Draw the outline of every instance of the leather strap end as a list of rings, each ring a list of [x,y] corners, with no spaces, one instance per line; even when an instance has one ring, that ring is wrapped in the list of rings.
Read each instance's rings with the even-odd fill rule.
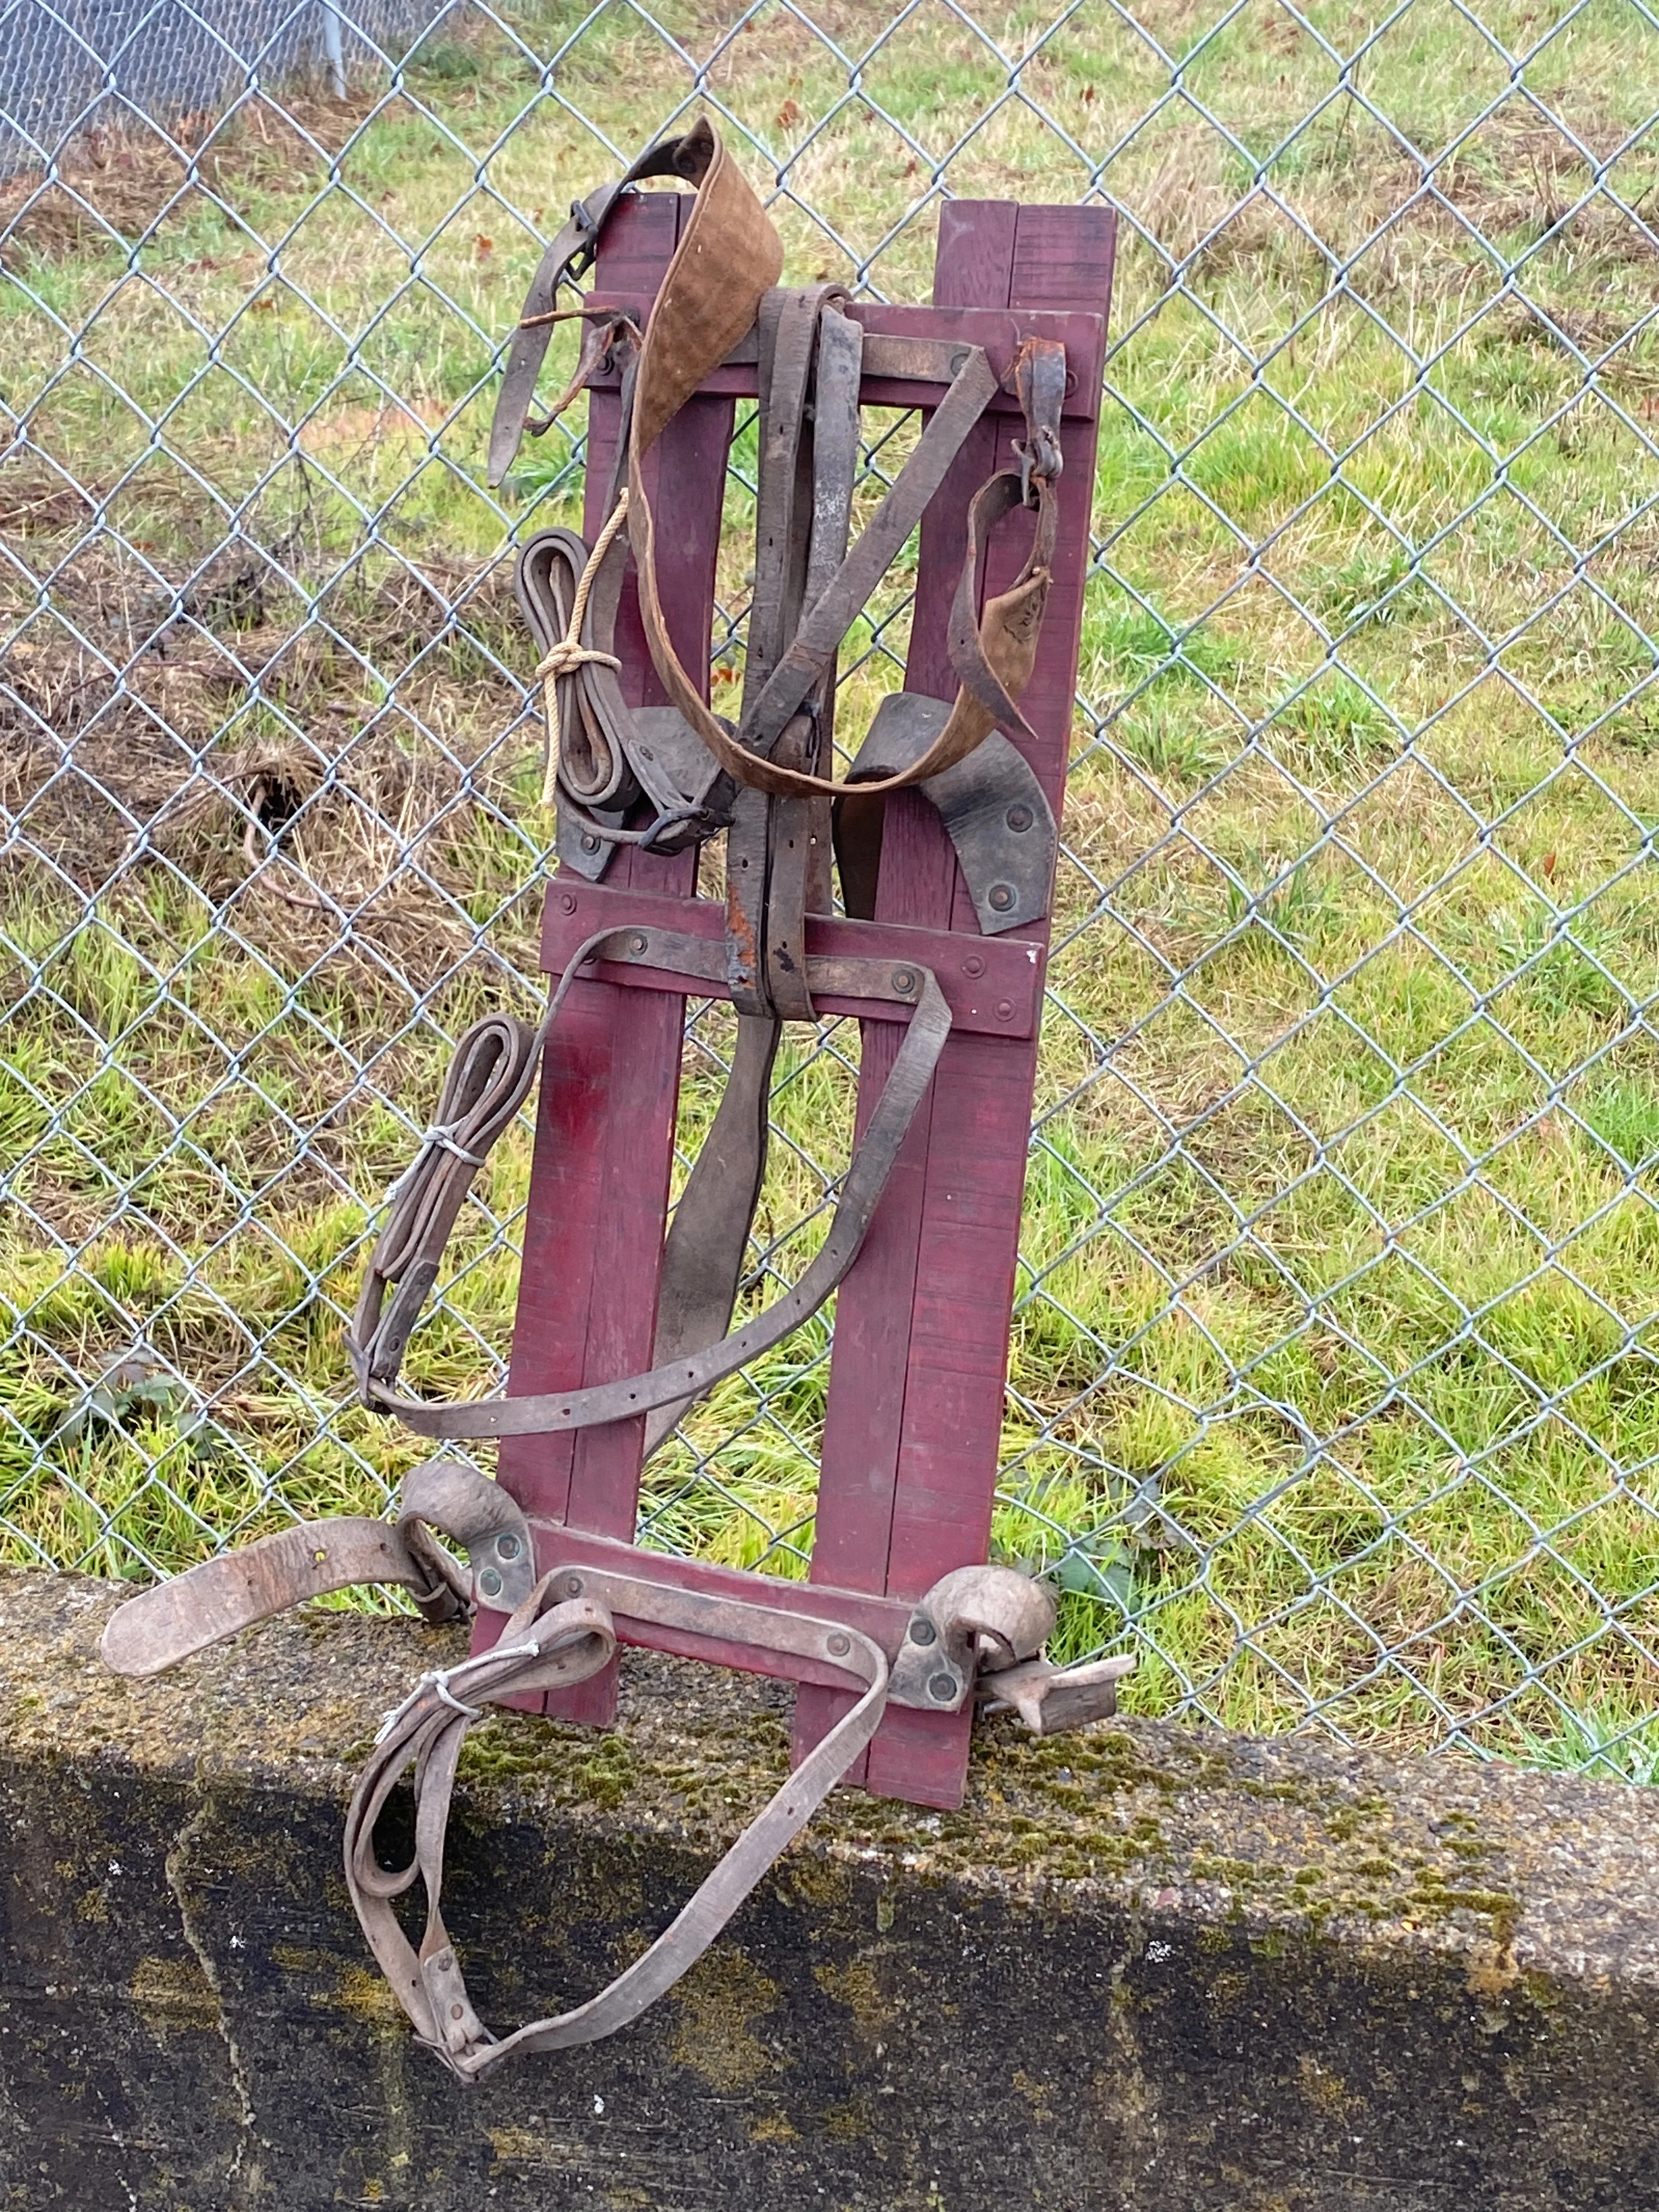
[[[367,1349],[366,1372],[370,1383],[389,1386],[396,1382],[407,1343],[437,1277],[439,1262],[434,1259],[413,1261],[395,1289],[391,1301],[376,1327]]]
[[[114,1672],[139,1678],[154,1674],[254,1623],[307,1599],[361,1583],[390,1583],[423,1590],[430,1587],[428,1569],[413,1559],[396,1528],[379,1520],[353,1516],[283,1529],[145,1590],[121,1605],[107,1622],[100,1644],[101,1656]]]

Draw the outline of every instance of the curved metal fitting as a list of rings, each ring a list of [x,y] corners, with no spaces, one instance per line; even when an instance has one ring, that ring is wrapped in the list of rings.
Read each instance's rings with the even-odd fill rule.
[[[893,1664],[890,1694],[894,1703],[943,1712],[957,1711],[971,1692],[979,1674],[1007,1668],[1036,1656],[1056,1620],[1054,1600],[1040,1583],[1012,1569],[988,1565],[955,1570],[938,1581],[915,1608],[903,1644]]]
[[[398,1528],[406,1534],[412,1526],[437,1527],[466,1551],[471,1566],[474,1603],[487,1610],[510,1613],[528,1599],[536,1583],[534,1549],[527,1521],[518,1504],[503,1487],[458,1462],[437,1460],[423,1462],[404,1479]]]
[[[997,935],[1037,922],[1048,910],[1058,843],[1055,819],[1042,786],[1024,755],[999,731],[994,731],[965,758],[918,787],[936,808],[951,838],[983,935]],[[947,724],[951,704],[921,693],[894,693],[884,697],[848,776],[848,791],[837,806],[835,836],[848,914],[854,918],[872,918],[886,801],[860,797],[857,783],[893,776],[921,758]]]

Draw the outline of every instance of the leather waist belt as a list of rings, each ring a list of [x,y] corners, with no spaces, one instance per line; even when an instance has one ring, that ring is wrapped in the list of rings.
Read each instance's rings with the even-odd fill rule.
[[[522,549],[516,588],[539,653],[562,865],[596,879],[622,845],[677,850],[726,834],[725,941],[654,926],[600,929],[568,957],[538,1025],[491,1013],[463,1036],[417,1157],[393,1189],[346,1341],[362,1400],[428,1437],[456,1440],[548,1432],[644,1417],[648,1452],[696,1398],[790,1334],[823,1304],[854,1261],[951,1029],[946,997],[925,963],[808,954],[806,915],[827,911],[832,825],[849,916],[868,915],[882,794],[920,786],[945,817],[988,933],[1044,912],[1053,860],[1053,815],[1011,739],[1032,738],[1018,706],[1037,653],[1055,538],[1065,353],[1053,340],[1026,338],[1010,374],[1026,429],[1018,468],[994,473],[975,495],[947,635],[956,696],[886,702],[846,781],[828,775],[837,652],[1000,388],[981,346],[866,337],[836,287],[778,288],[782,254],[772,223],[705,121],[580,202],[538,270],[511,349],[490,440],[490,481],[499,483],[520,445],[563,285],[586,269],[624,189],[641,178],[678,176],[696,196],[643,331],[629,314],[590,311],[574,379],[545,422],[601,371],[619,374],[626,436],[593,543],[567,529],[544,530]],[[406,1479],[397,1524],[339,1519],[270,1536],[130,1601],[111,1620],[103,1650],[122,1672],[150,1673],[285,1605],[363,1581],[400,1584],[433,1621],[477,1607],[500,1619],[493,1647],[422,1680],[386,1720],[350,1802],[345,1875],[365,1936],[419,2038],[460,2078],[475,2081],[515,2053],[592,2041],[626,2025],[685,1972],[872,1737],[889,1701],[944,1712],[990,1693],[1042,1731],[1110,1711],[1121,1660],[1062,1673],[1038,1656],[1054,1617],[1048,1595],[1026,1576],[987,1566],[948,1575],[915,1607],[843,1595],[840,1619],[816,1618],[810,1605],[681,1588],[665,1565],[629,1547],[561,1559],[558,1528],[531,1526],[508,1494],[465,1466],[434,1461]],[[596,1998],[496,2040],[474,2013],[441,1911],[444,1837],[464,1735],[487,1705],[579,1682],[606,1665],[620,1638],[651,1627],[786,1658],[800,1677],[845,1686],[854,1701],[653,1945]],[[739,1018],[732,1073],[665,1242],[653,1364],[643,1372],[565,1391],[438,1404],[398,1389],[402,1359],[475,1176],[520,1109],[573,987],[601,960],[732,997]],[[753,345],[761,420],[756,557],[741,708],[735,725],[714,714],[674,652],[659,599],[647,460],[667,424],[704,380],[741,344]],[[825,1240],[796,1285],[741,1326],[731,1326],[746,1243],[765,1167],[768,1087],[782,1020],[815,1018],[814,991],[884,1006],[905,1029],[890,1073],[852,1154]],[[896,477],[853,540],[861,380],[878,345],[883,376],[914,374],[944,390]],[[649,653],[671,704],[637,710],[624,697],[616,627],[630,557]],[[1034,507],[1031,550],[1013,584],[975,611],[985,539],[1006,516]],[[412,1767],[416,1808],[414,1857],[393,1873],[378,1864],[374,1830],[390,1793]],[[1006,820],[1031,860],[979,868],[988,823]],[[427,1901],[418,1950],[392,1907],[418,1878]]]

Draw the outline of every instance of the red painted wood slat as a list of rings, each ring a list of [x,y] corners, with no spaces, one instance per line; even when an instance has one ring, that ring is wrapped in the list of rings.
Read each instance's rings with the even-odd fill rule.
[[[544,1060],[509,1390],[524,1394],[609,1379],[648,1364],[672,1163],[684,1000],[593,982],[575,987]],[[658,579],[671,634],[687,668],[707,670],[723,491],[734,403],[730,398],[696,397],[667,428],[647,468],[672,488],[678,528],[660,533]],[[623,1540],[634,1535],[643,1437],[642,1419],[577,1433],[503,1442],[500,1479],[529,1511]],[[630,199],[608,227],[598,274],[614,288],[653,293],[674,248],[688,198],[653,192]],[[617,398],[599,392],[590,399],[585,530],[590,542],[600,526],[620,418]],[[695,856],[661,858],[624,849],[611,866],[611,884],[687,899],[695,892]],[[629,586],[619,615],[617,645],[631,704],[662,703]],[[607,1723],[615,1708],[614,1671],[549,1699],[548,1709],[568,1719]]]
[[[915,1598],[944,1571],[984,1559],[994,1491],[1036,1044],[953,1035],[936,1075],[925,1135],[915,1134],[859,1261],[840,1291],[812,1566],[812,1577]],[[1115,220],[1109,210],[952,202],[941,211],[935,303],[1106,310],[1109,292]],[[1060,542],[1039,662],[1021,706],[1042,743],[1032,763],[1060,812],[1076,678],[1094,464],[1093,425],[1067,424]],[[960,565],[967,498],[993,465],[1009,465],[1013,432],[1001,421],[981,423],[925,523],[908,687],[949,696],[944,614]],[[880,921],[973,930],[975,921],[948,842],[931,808],[908,796],[889,810],[877,907]],[[946,1807],[961,1802],[971,1718],[892,1711],[866,1754],[863,1778],[871,1790]],[[834,1692],[804,1686],[797,1697],[796,1753],[815,1742],[847,1702]],[[866,1024],[860,1103],[883,1079],[894,1048],[890,1025]],[[1005,528],[987,561],[986,591],[1002,588],[1024,556],[1018,529]],[[899,1340],[895,1316],[910,1312],[908,1340]]]

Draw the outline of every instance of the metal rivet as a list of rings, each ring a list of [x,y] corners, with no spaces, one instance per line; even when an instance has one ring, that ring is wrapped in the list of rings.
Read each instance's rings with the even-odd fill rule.
[[[567,914],[574,913],[577,902],[574,895],[567,891],[560,895],[559,903],[562,910]]]
[[[521,1543],[517,1535],[510,1532],[503,1532],[496,1540],[495,1549],[499,1557],[505,1561],[515,1560],[520,1555]]]
[[[450,2008],[450,2015],[453,2020],[459,2021],[463,2018],[464,2008],[459,2002],[454,2002]]]
[[[953,1700],[957,1695],[957,1685],[956,1679],[951,1674],[940,1673],[929,1679],[928,1688],[930,1696],[939,1702],[943,1703]]]
[[[642,954],[647,951],[648,940],[645,933],[641,932],[634,932],[629,939],[629,948],[635,954]]]
[[[988,902],[993,908],[1000,912],[1006,912],[1014,905],[1016,895],[1013,887],[1006,884],[997,884],[991,887],[988,895]]]
[[[914,972],[908,969],[901,968],[894,970],[891,977],[892,988],[902,993],[908,993],[915,989],[916,978]]]
[[[566,1577],[564,1587],[568,1595],[575,1596],[581,1595],[585,1586],[582,1577],[579,1575],[573,1574]]]
[[[850,1638],[845,1634],[838,1632],[830,1635],[827,1640],[827,1647],[831,1656],[841,1656],[847,1655],[850,1650]]]
[[[434,1962],[436,1971],[441,1973],[447,1973],[453,1970],[455,1963],[453,1950],[447,1948],[437,1955]]]
[[[998,1003],[994,1010],[997,1019],[1003,1021],[1012,1020],[1015,1010],[1012,1001],[1005,1000]]]
[[[918,1617],[911,1622],[908,1632],[909,1640],[917,1645],[925,1646],[932,1644],[935,1641],[936,1632],[933,1623],[925,1617]]]
[[[1035,817],[1030,806],[1018,803],[1008,809],[1006,817],[1006,824],[1012,831],[1023,832],[1030,829]]]
[[[580,849],[586,854],[592,854],[599,849],[600,841],[598,836],[591,832],[583,832],[580,839]]]
[[[968,349],[959,349],[952,352],[949,362],[949,374],[953,380],[961,374],[967,365],[969,357]]]
[[[984,975],[985,964],[982,958],[975,955],[968,957],[963,962],[963,972],[970,978],[977,978]]]
[[[503,1580],[500,1573],[493,1567],[483,1569],[478,1577],[478,1587],[484,1596],[492,1597],[499,1595],[503,1589]]]

